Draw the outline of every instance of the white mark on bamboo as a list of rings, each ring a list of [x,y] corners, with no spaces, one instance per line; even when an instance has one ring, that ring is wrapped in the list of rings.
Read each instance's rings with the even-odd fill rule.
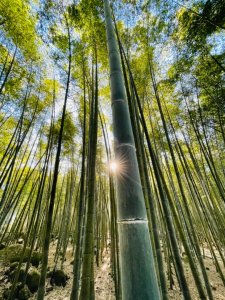
[[[110,73],[110,77],[116,74],[120,74],[120,71],[118,70],[114,71],[113,71]]]
[[[114,102],[120,102],[124,103],[126,101],[123,99],[115,99],[117,100],[113,100],[111,104],[111,106],[114,106],[112,105],[116,103]]]
[[[131,147],[134,149],[135,149],[136,152],[136,150],[135,146],[133,144],[127,143],[120,143],[122,144],[118,144],[117,143],[116,148],[124,147],[128,147],[126,146]]]
[[[138,219],[132,218],[134,219],[126,219],[117,221],[118,224],[139,224],[137,223],[145,224],[149,222],[145,219]]]

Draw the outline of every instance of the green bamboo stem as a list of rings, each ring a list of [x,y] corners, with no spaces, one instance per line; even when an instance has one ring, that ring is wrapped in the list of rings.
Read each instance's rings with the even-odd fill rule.
[[[119,234],[120,256],[121,285],[122,289],[122,299],[160,299],[160,297],[157,279],[149,233],[144,199],[141,184],[134,144],[134,140],[131,125],[121,67],[118,47],[113,26],[109,4],[109,0],[105,0],[104,3],[108,48],[109,53],[110,75],[111,93],[115,146],[115,153],[116,159],[119,163],[124,164],[124,172],[116,175],[117,203],[117,221]]]

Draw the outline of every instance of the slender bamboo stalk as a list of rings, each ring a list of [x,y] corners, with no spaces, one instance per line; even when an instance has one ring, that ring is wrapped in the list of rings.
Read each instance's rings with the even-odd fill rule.
[[[43,249],[42,256],[43,254],[42,263],[42,269],[37,298],[39,300],[43,300],[45,291],[45,282],[47,270],[48,257],[50,240],[50,236],[52,224],[53,212],[55,200],[56,190],[58,177],[60,158],[62,143],[64,124],[66,113],[66,108],[69,90],[70,79],[71,69],[71,55],[72,57],[71,48],[71,41],[69,25],[67,22],[68,40],[68,46],[69,50],[68,73],[67,80],[66,89],[63,108],[61,124],[58,139],[57,150],[56,154],[54,170],[52,186],[50,200],[50,205],[49,203],[47,222]]]
[[[90,299],[90,300],[94,298],[94,266],[93,262],[94,250],[94,220],[95,198],[95,191],[96,177],[95,170],[96,162],[97,140],[98,118],[98,69],[97,50],[95,47],[94,51],[95,57],[95,74],[92,75],[93,83],[91,110],[89,127],[89,171],[88,178],[89,182],[88,187],[87,212],[87,218],[85,230],[84,248],[83,259],[83,268],[81,285],[80,298],[82,300]]]
[[[72,290],[70,298],[72,300],[78,300],[79,284],[80,276],[81,262],[82,246],[83,248],[82,241],[82,228],[84,224],[85,192],[85,182],[86,174],[85,170],[86,152],[86,88],[85,77],[84,58],[83,60],[83,87],[84,91],[83,100],[83,131],[82,154],[82,164],[81,169],[80,190],[78,207],[77,226],[76,246],[74,258],[73,274],[74,272]]]

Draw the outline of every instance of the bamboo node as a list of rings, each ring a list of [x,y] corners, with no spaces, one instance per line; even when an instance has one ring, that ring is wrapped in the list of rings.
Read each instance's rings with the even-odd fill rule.
[[[125,100],[123,99],[115,99],[117,100],[113,100],[111,104],[111,106],[114,106],[112,105],[116,103],[114,102],[123,102],[124,104]]]
[[[118,224],[133,224],[142,223],[140,224],[144,223],[145,224],[149,222],[145,219],[137,218],[133,218],[131,219],[125,219],[117,221]]]
[[[127,146],[130,147],[134,148],[136,150],[135,146],[133,144],[127,143],[120,143],[122,144],[118,144],[117,143],[116,148],[125,147]]]

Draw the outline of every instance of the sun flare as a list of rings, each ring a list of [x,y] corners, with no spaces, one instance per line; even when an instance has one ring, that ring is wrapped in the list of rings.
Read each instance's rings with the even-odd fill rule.
[[[109,167],[110,171],[114,173],[118,171],[119,167],[119,166],[118,162],[114,161],[112,161],[109,163]]]

